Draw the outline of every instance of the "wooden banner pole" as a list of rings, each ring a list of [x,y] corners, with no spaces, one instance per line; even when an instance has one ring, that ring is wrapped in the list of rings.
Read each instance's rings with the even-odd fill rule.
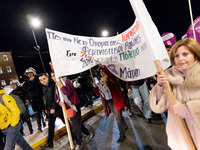
[[[186,124],[185,120],[180,118],[179,116],[174,114],[177,122],[179,126],[183,136],[186,144],[189,150],[196,150],[194,143],[192,139],[189,131]],[[167,82],[163,85],[165,90],[167,94],[167,96],[170,101],[170,103],[175,104],[176,102],[176,100],[172,92],[171,88],[169,84],[169,82]],[[156,66],[158,71],[161,72],[162,75],[165,75],[165,73],[160,62],[160,60],[158,60],[154,61],[154,62]]]
[[[90,69],[89,68],[90,72],[92,78],[92,81],[94,81],[94,79],[91,68]]]
[[[64,104],[62,107],[62,109],[65,121],[65,125],[67,130],[68,137],[70,144],[71,149],[74,149],[74,145],[72,137],[70,128],[69,123],[66,112],[66,108]]]
[[[70,128],[68,118],[67,117],[65,103],[63,106],[62,104],[62,109],[65,122],[65,124],[67,132],[68,137],[70,144],[71,149],[74,149],[74,145],[72,137]],[[61,93],[62,93],[59,87],[58,86],[58,91],[61,102],[64,102],[63,97]],[[61,78],[57,80],[59,81],[63,84],[61,79]]]

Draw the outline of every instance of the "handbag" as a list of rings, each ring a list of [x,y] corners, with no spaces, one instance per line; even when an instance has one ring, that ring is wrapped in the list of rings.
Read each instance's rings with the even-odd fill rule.
[[[72,118],[76,115],[76,111],[75,111],[71,108],[67,109],[66,112],[67,118]],[[74,104],[76,104],[76,96],[74,91]]]

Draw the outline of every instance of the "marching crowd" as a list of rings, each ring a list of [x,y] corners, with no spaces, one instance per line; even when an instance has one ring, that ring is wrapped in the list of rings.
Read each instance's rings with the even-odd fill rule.
[[[26,122],[28,126],[30,133],[33,133],[33,129],[28,108],[29,102],[34,110],[37,121],[38,131],[42,133],[42,127],[46,126],[43,115],[44,112],[48,119],[48,140],[46,144],[39,149],[53,148],[54,130],[56,117],[58,117],[65,123],[62,108],[65,107],[67,111],[71,109],[76,113],[70,119],[69,125],[72,130],[72,137],[76,144],[75,150],[80,150],[82,142],[82,133],[86,135],[84,141],[88,144],[95,134],[87,129],[81,121],[81,113],[80,108],[83,106],[93,105],[93,97],[101,97],[106,118],[112,112],[116,118],[117,124],[119,131],[119,137],[117,142],[123,142],[126,138],[126,131],[128,127],[123,117],[123,111],[127,109],[130,116],[132,112],[130,105],[135,104],[144,116],[147,123],[152,123],[152,111],[156,113],[168,112],[166,130],[168,138],[168,145],[173,149],[182,150],[187,149],[186,143],[174,116],[178,116],[185,121],[196,148],[200,150],[200,101],[199,97],[200,83],[198,74],[200,73],[200,45],[194,40],[189,38],[178,41],[170,50],[169,56],[172,66],[166,70],[166,75],[158,71],[156,76],[136,81],[127,82],[121,81],[114,76],[104,65],[99,64],[98,70],[99,74],[92,82],[86,82],[84,73],[72,81],[65,76],[61,77],[57,80],[53,71],[50,75],[43,73],[37,75],[35,69],[30,66],[25,72],[27,78],[21,85],[18,80],[13,80],[10,84],[13,90],[8,96],[1,88],[0,93],[0,120],[1,138],[1,146],[5,145],[4,150],[13,150],[16,144],[25,150],[32,149],[29,144],[25,141],[22,124]],[[176,100],[175,104],[169,103],[169,96],[166,94],[165,85],[168,81]],[[20,99],[24,103],[19,104]],[[59,98],[62,97],[64,101]]]

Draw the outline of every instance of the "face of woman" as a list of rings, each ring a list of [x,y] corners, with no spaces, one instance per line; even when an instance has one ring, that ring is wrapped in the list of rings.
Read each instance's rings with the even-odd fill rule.
[[[178,48],[175,54],[174,60],[177,67],[182,68],[180,69],[184,69],[188,67],[192,64],[194,63],[195,59],[194,55],[189,49],[187,46],[182,46]]]
[[[55,81],[56,81],[55,74],[53,73],[51,73],[51,78]]]

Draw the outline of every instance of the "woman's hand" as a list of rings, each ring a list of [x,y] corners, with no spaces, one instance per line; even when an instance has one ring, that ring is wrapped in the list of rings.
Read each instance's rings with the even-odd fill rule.
[[[59,104],[61,107],[64,106],[64,102],[59,102]]]
[[[157,72],[157,81],[158,85],[163,86],[163,84],[167,82],[168,80],[166,76],[167,75],[162,75],[161,72]]]
[[[56,85],[59,87],[61,84],[61,82],[60,81],[56,81]]]
[[[93,87],[96,88],[97,86],[95,82],[93,82]]]
[[[170,111],[175,114],[176,114],[180,117],[183,118],[189,118],[190,117],[190,113],[188,109],[185,105],[178,101],[177,102],[176,104],[171,104],[170,107]]]

